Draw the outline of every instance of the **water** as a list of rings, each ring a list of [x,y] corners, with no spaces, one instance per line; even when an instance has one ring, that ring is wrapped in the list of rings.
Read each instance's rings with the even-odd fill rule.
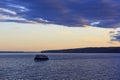
[[[100,54],[96,53],[97,54],[88,54],[76,53],[78,54],[73,53],[69,53],[63,54],[64,53],[57,54],[59,53],[49,54],[44,54],[46,55],[51,59],[47,61],[35,62],[34,60],[35,54],[27,54],[29,53],[23,54],[18,53],[14,54],[8,54],[2,53],[4,54],[0,54],[0,80],[120,80],[120,54],[103,54],[105,53]]]

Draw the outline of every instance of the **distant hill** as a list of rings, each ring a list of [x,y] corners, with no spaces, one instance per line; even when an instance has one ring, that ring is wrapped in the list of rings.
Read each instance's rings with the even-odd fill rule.
[[[92,47],[90,48],[80,48],[70,49],[56,50],[51,50],[41,51],[41,53],[120,53],[120,47]]]

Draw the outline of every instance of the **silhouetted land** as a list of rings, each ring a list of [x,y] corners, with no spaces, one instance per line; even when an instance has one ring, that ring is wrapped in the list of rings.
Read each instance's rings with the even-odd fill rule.
[[[80,48],[70,49],[56,50],[51,50],[41,51],[41,53],[120,53],[120,47],[94,47],[92,48]]]

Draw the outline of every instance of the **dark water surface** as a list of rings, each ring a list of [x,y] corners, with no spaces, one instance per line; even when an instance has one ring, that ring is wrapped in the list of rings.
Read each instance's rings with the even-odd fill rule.
[[[63,53],[65,54],[61,53],[47,54],[43,53],[46,55],[51,59],[47,61],[35,62],[34,59],[35,55],[34,53],[28,54],[29,53],[24,54],[22,53],[10,54],[2,53],[4,54],[0,54],[0,80],[120,80],[120,54],[113,54],[115,53],[110,54],[106,54],[102,53],[103,54],[98,53],[94,54],[90,54],[84,53],[85,54],[79,53]]]

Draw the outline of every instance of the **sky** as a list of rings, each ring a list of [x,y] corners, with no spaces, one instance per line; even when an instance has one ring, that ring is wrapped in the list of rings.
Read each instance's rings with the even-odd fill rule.
[[[74,48],[93,47],[109,47],[113,46],[117,47],[120,46],[120,0],[1,0],[0,3],[0,51],[37,51],[55,49],[63,49]]]

